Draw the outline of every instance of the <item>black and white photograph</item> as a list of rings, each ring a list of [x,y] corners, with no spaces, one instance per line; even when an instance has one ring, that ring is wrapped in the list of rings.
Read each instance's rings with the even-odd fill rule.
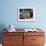
[[[34,21],[35,19],[35,13],[34,8],[18,8],[18,21]]]

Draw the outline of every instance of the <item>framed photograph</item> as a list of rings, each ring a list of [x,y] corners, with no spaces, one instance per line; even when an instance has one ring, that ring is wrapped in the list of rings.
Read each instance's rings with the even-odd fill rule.
[[[18,17],[17,15],[18,19],[17,17],[18,21],[35,21],[35,8],[27,7],[19,7],[18,10]]]

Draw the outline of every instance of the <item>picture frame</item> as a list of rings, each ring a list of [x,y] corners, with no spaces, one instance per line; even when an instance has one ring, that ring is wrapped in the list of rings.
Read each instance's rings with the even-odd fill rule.
[[[35,21],[35,8],[31,7],[19,7],[18,10],[18,16],[17,17],[18,21]]]

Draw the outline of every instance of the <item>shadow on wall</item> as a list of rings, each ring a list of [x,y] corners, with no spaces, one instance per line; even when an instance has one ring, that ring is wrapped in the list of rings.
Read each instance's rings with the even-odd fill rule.
[[[7,27],[3,24],[0,24],[0,43],[2,43],[2,36],[4,35],[1,33],[6,31],[7,30],[2,30]]]

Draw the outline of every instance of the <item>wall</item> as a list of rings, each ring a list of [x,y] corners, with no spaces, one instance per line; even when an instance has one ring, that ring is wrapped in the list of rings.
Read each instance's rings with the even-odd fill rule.
[[[46,28],[46,20],[45,22],[46,18],[46,7],[45,3],[46,5],[46,0],[42,1],[44,0],[26,0],[28,1],[24,0],[18,0],[20,1],[16,0],[1,0],[1,9],[0,22],[0,26],[2,24],[6,26],[10,24],[16,25],[14,26],[17,28],[27,28],[31,27],[29,28],[34,27],[32,28],[36,27],[40,27],[39,26]],[[17,19],[17,8],[19,7],[34,7],[35,9],[36,20],[33,22],[29,21],[31,22],[18,22]]]

